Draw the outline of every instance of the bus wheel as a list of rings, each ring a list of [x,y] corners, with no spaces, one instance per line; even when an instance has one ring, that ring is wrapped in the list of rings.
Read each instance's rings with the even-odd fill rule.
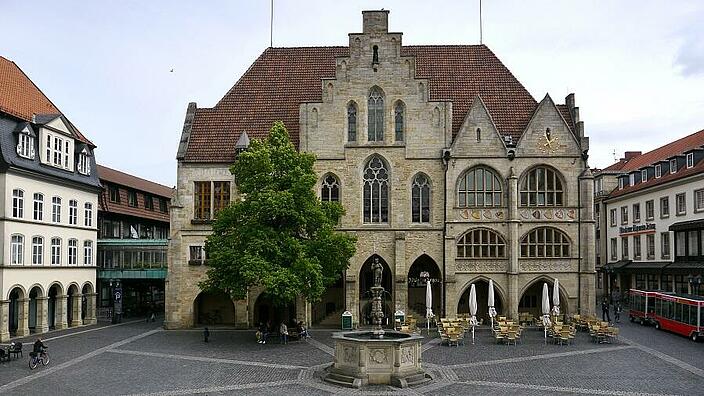
[[[660,329],[660,325],[659,322],[656,321],[655,323],[655,327],[656,329]]]
[[[697,342],[698,340],[698,333],[694,332],[693,334],[692,332],[691,339],[692,341]]]

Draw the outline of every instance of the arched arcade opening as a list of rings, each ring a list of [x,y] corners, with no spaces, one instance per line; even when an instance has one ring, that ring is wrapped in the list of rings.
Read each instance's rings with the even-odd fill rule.
[[[407,314],[412,314],[424,319],[426,315],[426,292],[427,286],[420,276],[422,272],[428,272],[430,278],[432,294],[432,307],[433,313],[437,316],[442,315],[441,287],[442,283],[441,271],[436,263],[430,256],[423,254],[414,261],[409,270],[407,279],[408,283],[408,310]]]
[[[193,310],[194,326],[211,325],[229,325],[234,326],[235,322],[235,309],[233,301],[228,294],[220,291],[203,291],[198,294],[194,301]]]
[[[47,311],[48,325],[50,329],[55,329],[57,323],[60,323],[61,317],[57,316],[61,314],[57,308],[57,298],[63,294],[63,290],[60,284],[55,283],[51,285],[47,294],[48,295],[47,306]]]
[[[477,320],[483,320],[486,324],[490,319],[488,313],[488,302],[489,284],[488,279],[483,278],[479,278],[467,284],[465,289],[458,302],[457,314],[469,314],[469,296],[471,288],[471,284],[475,284],[477,303]],[[494,282],[494,307],[498,315],[505,315],[505,297],[500,289],[499,289]]]
[[[36,332],[36,328],[38,324],[38,316],[42,313],[38,311],[42,309],[38,303],[38,298],[43,297],[43,292],[40,286],[37,285],[31,288],[29,294],[29,307],[28,326],[31,332]]]
[[[25,298],[25,293],[23,289],[17,286],[10,290],[9,297],[9,314],[8,319],[9,329],[10,335],[16,336],[20,325],[20,321],[22,314],[23,307],[22,305]]]
[[[393,275],[391,269],[384,259],[377,255],[371,255],[361,267],[359,275],[359,310],[358,314],[362,325],[367,325],[371,324],[371,304],[372,298],[371,287],[374,286],[374,275],[372,265],[376,260],[381,263],[383,268],[381,285],[385,288],[385,292],[382,298],[382,304],[384,311],[384,323],[388,324],[390,317],[394,314],[391,308],[393,301],[393,291],[392,287],[393,281]]]
[[[548,283],[548,290],[551,308],[552,308],[553,294],[553,289],[554,281],[546,277],[542,277],[534,280],[524,288],[519,301],[518,311],[521,313],[525,312],[537,317],[542,315],[542,303],[543,287],[544,283]],[[568,309],[567,295],[560,286],[560,314],[566,314]]]
[[[257,298],[254,305],[253,320],[253,325],[258,327],[260,323],[265,324],[269,324],[270,330],[277,331],[281,323],[285,322],[289,327],[296,323],[296,306],[294,302],[288,302],[278,301],[266,292],[262,292]]]

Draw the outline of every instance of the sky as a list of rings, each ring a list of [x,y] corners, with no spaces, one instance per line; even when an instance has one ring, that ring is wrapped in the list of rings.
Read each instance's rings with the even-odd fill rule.
[[[176,153],[188,102],[197,102],[199,107],[213,107],[270,43],[270,1],[93,0],[0,0],[0,55],[16,62],[73,123],[98,146],[96,156],[101,164],[173,187],[176,179]],[[590,167],[606,167],[626,151],[647,151],[704,128],[704,1],[659,1],[629,0],[615,1],[483,0],[483,40],[539,102],[548,92],[555,101],[563,104],[565,95],[574,92],[590,143]],[[274,0],[273,46],[348,45],[348,33],[361,32],[362,9],[388,9],[390,30],[404,32],[403,44],[479,44],[479,1],[338,1]]]

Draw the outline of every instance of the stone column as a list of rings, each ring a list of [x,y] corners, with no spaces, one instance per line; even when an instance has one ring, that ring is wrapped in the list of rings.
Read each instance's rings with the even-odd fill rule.
[[[346,311],[349,311],[353,316],[353,323],[358,325],[361,323],[361,319],[359,315],[359,301],[357,291],[358,286],[357,283],[357,277],[348,270],[345,276],[345,292],[346,298],[345,302],[346,306]]]
[[[36,333],[46,333],[49,329],[48,322],[48,297],[36,297],[36,325],[35,329]]]
[[[596,299],[596,253],[594,247],[596,244],[596,224],[594,218],[594,179],[591,171],[587,168],[579,179],[581,194],[581,208],[580,215],[581,239],[580,243],[581,247],[579,254],[581,258],[581,270],[579,274],[581,286],[581,290],[578,290],[580,301],[580,309],[579,314],[595,314],[595,309],[594,302]]]
[[[58,330],[65,329],[68,327],[67,318],[67,305],[68,295],[57,295],[55,298],[55,329]]]
[[[444,284],[446,298],[444,302],[445,317],[452,318],[456,318],[458,303],[456,277],[456,259],[455,236],[448,233],[446,233],[443,243],[443,247],[445,250],[446,269],[445,280],[445,286]],[[439,319],[443,317],[442,312],[435,313]]]
[[[24,337],[30,335],[29,326],[29,298],[18,299],[18,322],[17,337]]]
[[[390,320],[393,321],[394,314],[396,310],[401,310],[407,315],[409,314],[408,299],[408,283],[407,279],[409,266],[406,265],[405,242],[405,232],[395,232],[395,259],[394,272],[395,284],[393,284],[395,301],[391,308],[394,312],[389,313],[391,317]],[[390,326],[394,326],[392,322]]]
[[[507,316],[516,319],[518,318],[518,308],[520,297],[520,289],[518,279],[518,275],[520,270],[519,263],[519,253],[520,237],[518,228],[520,223],[518,216],[518,194],[517,177],[512,166],[508,178],[508,233],[507,237],[508,253],[507,295],[507,308],[506,312]]]
[[[0,342],[5,342],[10,339],[9,326],[9,300],[0,300]]]
[[[87,325],[97,324],[97,293],[90,293],[85,295],[87,299],[86,302],[86,315],[83,323]]]
[[[234,301],[235,309],[235,327],[239,329],[246,329],[250,327],[248,311],[249,308],[247,299],[242,299]],[[256,324],[252,323],[252,326],[256,326]]]
[[[82,294],[75,294],[68,297],[72,299],[72,318],[71,323],[69,323],[70,327],[80,326],[83,324],[82,317]]]

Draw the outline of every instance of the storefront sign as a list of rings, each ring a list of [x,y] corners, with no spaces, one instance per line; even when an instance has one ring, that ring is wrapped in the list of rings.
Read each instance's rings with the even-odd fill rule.
[[[620,227],[619,229],[619,233],[622,234],[634,233],[638,232],[649,231],[655,231],[656,229],[656,224],[652,223],[647,223],[643,225],[636,225],[625,227]]]

